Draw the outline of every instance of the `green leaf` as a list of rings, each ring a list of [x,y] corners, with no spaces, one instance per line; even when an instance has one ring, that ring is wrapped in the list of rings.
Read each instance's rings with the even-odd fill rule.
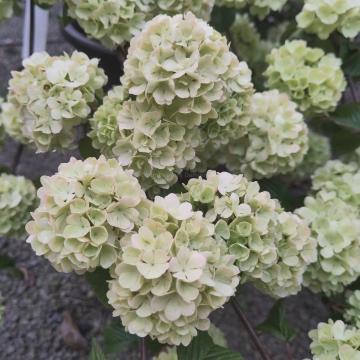
[[[15,268],[16,267],[14,259],[6,255],[4,255],[0,254],[0,270],[6,270],[11,268]]]
[[[113,320],[107,327],[104,331],[104,335],[103,346],[104,351],[107,355],[114,354],[120,354],[125,351],[130,347],[138,343],[138,338],[134,335],[127,333],[119,320]]]
[[[235,15],[236,13],[233,8],[215,6],[212,12],[210,25],[223,34],[228,34],[230,28],[235,19]]]
[[[90,272],[85,274],[85,278],[89,283],[98,298],[102,304],[109,307],[108,300],[106,294],[108,290],[108,283],[107,283],[111,278],[108,270],[103,269],[101,268],[97,268],[94,272]]]
[[[345,60],[345,62],[343,66],[343,69],[346,74],[350,76],[356,77],[360,76],[360,50],[359,50],[355,52]]]
[[[349,103],[351,104],[347,104],[339,106],[336,110],[336,111],[331,114],[330,113],[330,118],[338,125],[346,127],[357,130],[360,130],[360,103]]]
[[[290,327],[287,321],[283,305],[282,300],[278,300],[271,309],[267,318],[264,322],[257,327],[257,330],[270,334],[286,342],[290,342],[296,335],[296,331]]]
[[[85,159],[90,157],[94,157],[98,158],[100,154],[99,151],[94,148],[93,149],[92,143],[90,138],[86,136],[79,141],[79,149],[81,156]]]
[[[89,358],[89,360],[106,360],[105,354],[104,354],[102,350],[94,338],[92,341],[92,343],[91,350]]]
[[[178,360],[239,360],[243,360],[242,356],[237,352],[222,347],[214,344],[211,338],[207,332],[200,332],[198,336],[193,339],[191,343],[187,347],[183,346],[179,346],[177,349]]]

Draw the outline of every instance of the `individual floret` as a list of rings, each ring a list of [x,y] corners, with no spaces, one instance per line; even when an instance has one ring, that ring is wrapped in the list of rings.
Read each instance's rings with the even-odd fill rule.
[[[190,10],[196,15],[208,21],[214,4],[214,0],[111,0],[65,0],[68,8],[68,15],[76,20],[85,32],[91,37],[100,41],[106,46],[112,48],[123,45],[127,42],[145,26],[146,21],[150,20],[159,14],[165,13],[171,15],[180,14]]]
[[[16,176],[3,173],[0,176],[0,236],[14,238],[23,238],[25,234],[25,225],[30,218],[30,213],[36,205],[36,189],[32,182],[22,176]]]
[[[327,39],[333,31],[338,31],[347,38],[355,38],[360,32],[360,2],[357,0],[305,0],[305,3],[301,12],[296,16],[297,23],[300,28],[304,29],[308,32],[317,34],[322,39]]]
[[[313,356],[313,360],[356,360],[360,359],[360,332],[359,328],[351,327],[340,320],[334,321],[330,319],[327,323],[319,323],[316,329],[310,331],[309,336],[312,341],[310,348]]]
[[[98,266],[108,268],[114,264],[120,252],[120,241],[123,236],[136,229],[141,223],[142,216],[146,214],[146,200],[145,195],[137,180],[130,172],[123,170],[116,160],[106,160],[103,156],[98,159],[90,158],[83,161],[72,158],[70,162],[61,164],[57,173],[50,177],[44,175],[41,179],[42,186],[38,191],[40,205],[32,214],[33,220],[27,224],[26,229],[29,234],[28,241],[38,256],[43,256],[49,260],[56,270],[64,272],[74,271],[81,273],[94,270]]]
[[[232,175],[226,172],[220,173],[213,171],[208,171],[206,179],[191,179],[186,186],[188,193],[183,194],[184,199],[189,199],[196,208],[202,209],[205,213],[207,218],[215,224],[215,233],[217,237],[226,241],[232,254],[236,256],[239,269],[242,275],[242,282],[250,281],[263,291],[275,297],[282,297],[297,293],[301,287],[303,274],[307,265],[316,260],[316,244],[310,237],[310,230],[300,218],[294,214],[283,212],[277,200],[271,199],[269,192],[260,192],[258,183],[249,181],[242,175]]]
[[[312,232],[312,236],[316,239],[318,250],[318,258],[316,262],[308,267],[304,277],[304,285],[316,292],[323,292],[328,295],[343,291],[344,286],[348,285],[357,279],[360,274],[360,263],[358,259],[360,258],[360,220],[358,211],[355,207],[339,198],[333,196],[324,190],[316,194],[316,197],[307,197],[305,200],[305,206],[297,210],[296,213],[305,220],[310,227]]]
[[[138,231],[122,239],[123,252],[112,274],[114,280],[110,281],[110,289],[107,295],[110,303],[114,309],[113,316],[119,316],[127,331],[142,337],[149,335],[162,343],[173,345],[188,345],[199,330],[207,330],[210,324],[209,315],[212,311],[222,306],[234,293],[239,282],[238,269],[234,265],[235,257],[229,254],[227,246],[222,239],[214,237],[214,226],[204,218],[201,212],[194,212],[189,202],[181,203],[174,193],[162,198],[157,196],[150,209],[150,214]]]
[[[17,140],[25,144],[36,148],[38,152],[42,152],[59,149],[66,149],[74,146],[75,134],[75,127],[86,120],[92,109],[102,95],[102,88],[107,80],[103,70],[99,68],[97,59],[89,59],[84,53],[74,52],[71,56],[67,55],[53,57],[45,53],[36,53],[23,62],[24,69],[20,71],[12,71],[12,78],[9,83],[9,92],[7,98],[7,102],[2,105],[3,112],[1,116],[6,132]]]
[[[264,74],[267,79],[267,86],[271,89],[275,88],[282,92],[287,93],[299,106],[300,110],[309,114],[326,113],[334,110],[339,102],[346,87],[346,83],[344,75],[341,69],[341,59],[332,54],[325,54],[322,49],[308,47],[306,42],[301,40],[288,41],[278,49],[273,49],[267,58],[268,68]]]
[[[318,134],[310,130],[309,135],[309,148],[303,160],[295,169],[290,175],[291,179],[296,181],[300,181],[309,178],[313,175],[315,171],[323,166],[330,160],[331,156],[331,151],[329,138],[323,135]]]

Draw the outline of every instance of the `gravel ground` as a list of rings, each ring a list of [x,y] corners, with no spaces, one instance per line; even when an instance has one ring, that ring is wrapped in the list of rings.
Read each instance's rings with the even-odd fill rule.
[[[6,309],[4,322],[0,327],[0,360],[83,360],[88,358],[89,344],[92,338],[100,335],[111,314],[100,305],[83,277],[72,274],[66,275],[55,272],[46,261],[35,256],[27,244],[19,240],[0,239],[0,252],[14,257],[18,265],[27,269],[31,276],[32,281],[16,278],[6,273],[0,273],[0,288],[5,300]],[[292,360],[300,360],[307,356],[309,343],[307,332],[319,322],[327,319],[328,313],[318,298],[306,290],[296,296],[288,298],[285,303],[290,323],[297,329],[298,335],[292,345],[294,355]],[[21,21],[16,18],[0,26],[0,94],[4,95],[11,70],[19,68],[21,64],[20,47]],[[231,306],[227,305],[223,311],[216,312],[213,316],[213,321],[228,334],[229,346],[240,351],[247,360],[260,360],[243,326],[239,323]],[[18,169],[18,173],[34,179],[44,174],[52,174],[60,162],[68,160],[70,156],[78,156],[77,151],[61,154],[36,154],[27,150],[23,153]],[[261,323],[265,318],[274,301],[263,295],[250,286],[245,286],[238,298],[247,316],[254,325]],[[60,329],[66,311],[70,313],[85,338],[87,346],[81,350],[75,350],[65,344]],[[52,13],[48,52],[56,54],[72,48],[65,43],[60,33],[55,9]],[[270,336],[261,335],[261,340],[274,360],[284,360],[288,358],[284,344]],[[8,140],[5,148],[0,154],[0,164],[11,165],[16,149],[16,144]],[[131,359],[129,354],[122,358]]]

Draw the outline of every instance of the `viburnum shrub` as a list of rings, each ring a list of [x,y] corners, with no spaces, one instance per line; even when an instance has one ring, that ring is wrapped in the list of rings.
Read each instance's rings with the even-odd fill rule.
[[[102,344],[93,343],[90,360],[101,360],[117,356],[126,343],[130,352],[135,352],[140,338],[141,359],[166,360],[243,359],[239,353],[228,348],[226,335],[211,323],[229,302],[245,326],[262,360],[270,360],[267,352],[241,307],[242,294],[252,285],[275,301],[267,319],[257,330],[272,334],[285,341],[288,355],[295,351],[290,342],[296,334],[286,321],[283,298],[304,295],[303,288],[310,289],[336,315],[309,332],[310,348],[294,357],[311,356],[315,360],[360,360],[360,136],[360,107],[356,82],[359,78],[360,47],[358,43],[360,2],[352,0],[305,0],[304,5],[292,0],[267,1],[263,0],[64,0],[64,13],[94,41],[110,49],[119,58],[125,57],[122,75],[118,82],[110,85],[99,60],[78,51],[51,56],[45,52],[34,54],[23,61],[23,67],[12,72],[5,101],[0,100],[0,143],[14,152],[14,160],[9,168],[0,167],[0,237],[24,238],[36,254],[45,257],[58,272],[84,274],[98,296],[112,311],[117,330],[108,327]],[[36,152],[65,151],[78,147],[83,159],[72,158],[59,165],[57,172],[31,181],[18,174],[23,145]],[[19,5],[16,1],[0,0],[0,21],[11,17]],[[54,0],[38,0],[38,5],[48,8]],[[15,262],[1,255],[8,265]],[[5,139],[5,133],[18,143]]]

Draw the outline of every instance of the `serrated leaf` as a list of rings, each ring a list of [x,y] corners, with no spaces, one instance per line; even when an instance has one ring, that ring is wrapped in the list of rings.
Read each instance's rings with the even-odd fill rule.
[[[133,345],[137,344],[139,338],[134,335],[127,333],[119,320],[113,320],[109,325],[104,331],[104,335],[103,346],[104,351],[107,355],[114,354],[120,354],[128,349]]]
[[[79,141],[79,149],[81,156],[85,159],[90,157],[94,157],[98,158],[100,154],[98,150],[95,149],[92,145],[91,139],[90,138],[86,136]]]
[[[109,271],[101,268],[97,268],[94,272],[89,272],[85,274],[85,277],[88,282],[95,293],[97,297],[102,304],[106,306],[109,306],[108,301],[106,294],[108,290],[108,285],[107,281],[111,279],[109,272]]]
[[[336,110],[336,111],[331,114],[330,113],[330,118],[338,125],[346,127],[357,130],[360,130],[360,103],[349,103],[351,104],[346,104],[339,106]]]
[[[106,360],[106,357],[102,350],[94,338],[92,341],[92,343],[91,350],[89,358],[89,360]]]
[[[239,360],[243,360],[242,356],[237,352],[222,347],[214,344],[211,338],[207,332],[199,332],[199,335],[193,339],[191,343],[187,347],[183,346],[177,347],[178,360]]]
[[[270,311],[266,320],[261,324],[257,328],[257,330],[270,334],[286,342],[290,342],[296,335],[296,331],[290,327],[287,321],[285,312],[282,301],[278,300],[274,305]]]

